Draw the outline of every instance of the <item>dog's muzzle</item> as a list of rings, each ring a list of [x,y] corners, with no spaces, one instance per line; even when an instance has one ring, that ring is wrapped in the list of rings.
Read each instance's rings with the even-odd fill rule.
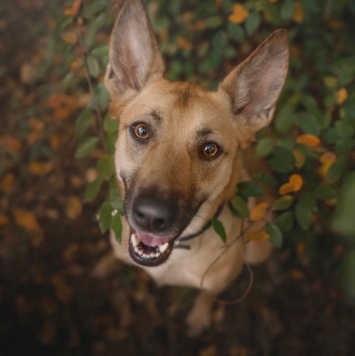
[[[130,215],[131,231],[129,242],[129,252],[132,260],[141,265],[150,267],[157,266],[165,262],[171,254],[173,247],[176,234],[172,233],[173,229],[172,227],[175,223],[178,209],[175,202],[161,199],[155,195],[141,195],[134,199]]]

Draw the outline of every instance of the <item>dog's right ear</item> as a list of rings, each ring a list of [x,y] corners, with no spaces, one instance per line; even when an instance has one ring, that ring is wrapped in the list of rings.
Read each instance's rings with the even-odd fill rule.
[[[109,51],[109,63],[106,70],[105,79],[105,84],[111,96],[112,100],[124,101],[135,96],[147,83],[153,81],[162,77],[165,69],[164,62],[159,50],[147,12],[141,0],[126,0],[121,9],[116,20],[111,36]]]

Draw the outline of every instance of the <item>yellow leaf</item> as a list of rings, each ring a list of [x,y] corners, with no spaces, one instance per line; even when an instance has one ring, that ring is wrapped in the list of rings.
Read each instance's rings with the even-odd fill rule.
[[[309,134],[302,134],[296,138],[296,143],[301,144],[303,144],[309,147],[314,147],[320,144],[320,139],[316,136]]]
[[[251,221],[258,221],[262,219],[263,219],[264,216],[268,205],[267,203],[260,203],[252,208],[250,216]]]
[[[64,31],[66,32],[62,32],[61,37],[63,41],[70,44],[74,44],[78,42],[77,41],[78,39],[76,34],[72,32],[68,31]]]
[[[7,216],[3,214],[0,214],[0,227],[7,225],[9,222],[9,220]]]
[[[34,161],[29,164],[28,168],[31,173],[39,176],[48,174],[52,169],[52,164],[49,162],[42,162]]]
[[[14,217],[17,225],[31,232],[37,232],[37,233],[41,231],[41,229],[35,216],[33,212],[29,210],[23,209],[15,209],[14,212]]]
[[[293,187],[293,191],[298,191],[302,188],[303,184],[303,179],[301,175],[297,174],[292,174],[289,180],[289,182],[292,186]]]
[[[228,17],[229,21],[233,23],[240,24],[244,22],[245,20],[249,15],[249,11],[245,9],[243,5],[241,4],[235,4],[233,7],[233,11],[231,15]]]
[[[0,189],[4,192],[7,193],[12,189],[15,178],[14,174],[12,173],[7,173],[1,181],[0,185]]]
[[[346,89],[344,88],[340,88],[337,93],[337,103],[340,105],[344,103],[348,97],[348,93]]]
[[[325,152],[320,158],[319,161],[323,164],[330,164],[330,165],[334,163],[336,159],[336,155],[332,152],[328,151],[329,152]]]
[[[304,164],[306,159],[306,157],[301,151],[296,148],[293,150],[293,154],[295,158],[295,165],[297,168],[301,168]]]
[[[248,232],[247,232],[246,236],[246,240],[251,241],[262,241],[267,240],[270,236],[269,234],[262,230],[252,230]]]
[[[300,23],[302,22],[304,18],[304,14],[302,5],[300,1],[296,1],[294,7],[293,19],[296,23]]]
[[[78,13],[80,8],[81,2],[81,0],[75,0],[71,8],[69,8],[64,10],[64,15],[67,16],[77,16]]]
[[[337,87],[338,83],[337,78],[334,76],[325,76],[323,79],[324,83],[329,89],[333,89],[333,90]]]
[[[69,219],[74,220],[78,218],[81,215],[82,211],[82,205],[81,201],[78,197],[72,196],[70,198],[69,196],[67,203],[66,214]]]

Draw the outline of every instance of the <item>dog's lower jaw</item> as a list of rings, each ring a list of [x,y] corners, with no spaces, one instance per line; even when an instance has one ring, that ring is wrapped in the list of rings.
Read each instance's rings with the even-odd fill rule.
[[[158,266],[166,262],[170,255],[172,251],[174,243],[174,239],[170,238],[162,238],[152,237],[143,239],[142,237],[148,235],[138,232],[131,228],[128,248],[130,256],[134,262],[142,266],[149,267],[153,267]]]

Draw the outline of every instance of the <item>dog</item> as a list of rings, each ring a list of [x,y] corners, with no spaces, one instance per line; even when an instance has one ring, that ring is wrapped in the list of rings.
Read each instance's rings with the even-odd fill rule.
[[[198,335],[210,324],[213,301],[241,273],[245,261],[252,263],[262,262],[270,254],[271,246],[267,241],[246,243],[241,239],[235,239],[241,229],[241,221],[232,212],[228,203],[235,196],[237,183],[250,180],[242,159],[243,151],[253,140],[256,132],[270,123],[287,74],[289,55],[287,30],[277,30],[256,49],[253,53],[226,76],[216,91],[212,92],[190,82],[171,82],[164,78],[165,65],[156,40],[149,17],[141,0],[126,0],[120,10],[112,31],[109,48],[109,60],[105,76],[105,83],[110,95],[110,112],[119,122],[119,132],[116,144],[115,166],[124,204],[122,242],[118,244],[112,232],[110,239],[116,256],[127,263],[140,266],[160,285],[188,286],[202,289],[187,319],[190,335]],[[228,238],[225,244],[210,225],[213,218],[221,220]],[[218,258],[224,248],[224,254]]]

